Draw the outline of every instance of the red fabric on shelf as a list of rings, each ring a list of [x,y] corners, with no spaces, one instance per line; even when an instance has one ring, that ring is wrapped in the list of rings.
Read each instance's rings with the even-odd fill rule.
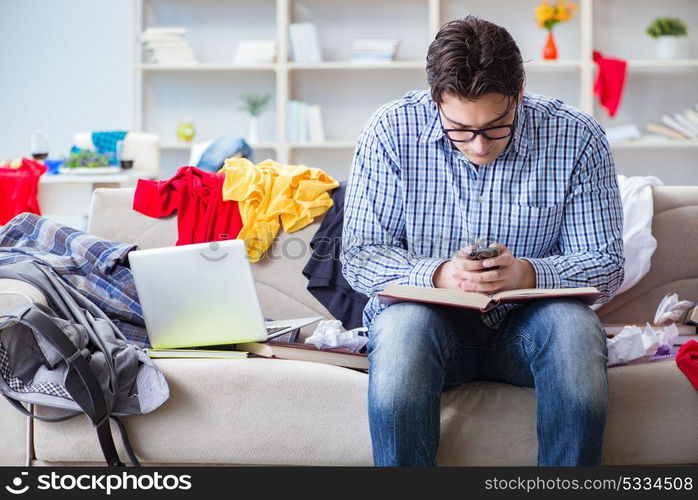
[[[698,342],[691,340],[682,345],[678,351],[676,357],[676,361],[677,365],[698,392]]]
[[[237,201],[222,201],[222,187],[225,177],[223,173],[206,172],[195,167],[187,166],[178,169],[175,175],[167,180],[151,180],[139,179],[134,196],[133,209],[146,215],[157,218],[168,216],[177,210],[178,236],[177,245],[235,239],[243,226]]]
[[[3,225],[18,214],[25,212],[41,215],[37,196],[39,177],[48,170],[43,164],[27,158],[22,158],[20,167],[14,168],[4,166],[0,167],[0,225]]]
[[[622,98],[626,76],[627,62],[623,60],[603,57],[599,51],[593,51],[593,60],[598,64],[598,73],[594,84],[593,91],[599,98],[601,105],[607,109],[610,117],[614,117],[619,107]]]

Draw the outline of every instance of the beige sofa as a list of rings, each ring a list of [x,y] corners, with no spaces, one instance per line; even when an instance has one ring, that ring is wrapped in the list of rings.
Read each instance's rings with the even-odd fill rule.
[[[367,418],[367,374],[322,364],[256,358],[243,360],[158,360],[169,382],[172,396],[162,407],[151,414],[126,420],[136,452],[145,464],[204,464],[370,465],[372,460]],[[610,401],[603,452],[604,464],[698,464],[698,394],[672,360],[609,369]],[[475,381],[450,390],[443,395],[441,443],[437,462],[454,465],[536,465],[535,390],[501,383]],[[660,298],[670,290],[685,298],[698,299],[698,187],[661,187],[654,190],[655,212],[653,227],[659,245],[652,261],[652,271],[637,285],[597,311],[608,323],[636,323],[650,320]],[[29,422],[6,403],[0,403],[4,442],[0,450],[0,464],[101,464],[102,458],[94,431],[82,416],[63,423]],[[265,258],[253,267],[265,315],[276,318],[329,314],[308,292],[301,271],[309,255],[306,244],[303,252],[288,238],[300,238],[306,243],[317,228],[318,222],[292,235],[281,235],[274,245],[277,251],[282,245],[299,258],[271,261]],[[88,231],[104,238],[138,244],[142,249],[173,244],[176,238],[176,219],[155,220],[131,211],[132,189],[99,189],[94,192]],[[21,289],[43,301],[39,291],[18,281],[0,280],[0,288]],[[12,305],[12,298],[0,298],[0,309]]]

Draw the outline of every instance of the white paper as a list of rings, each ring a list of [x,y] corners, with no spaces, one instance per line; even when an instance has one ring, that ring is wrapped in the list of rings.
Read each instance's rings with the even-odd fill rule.
[[[368,330],[364,327],[361,327],[346,331],[341,331],[342,325],[340,321],[336,320],[324,320],[319,322],[311,336],[305,339],[305,343],[314,344],[318,349],[335,348],[342,348],[347,349],[352,352],[358,352],[365,346],[368,341],[368,337],[359,334]]]
[[[676,322],[692,307],[696,305],[694,302],[688,301],[679,301],[677,293],[669,293],[661,301],[656,311],[653,323],[657,325],[668,325]]]

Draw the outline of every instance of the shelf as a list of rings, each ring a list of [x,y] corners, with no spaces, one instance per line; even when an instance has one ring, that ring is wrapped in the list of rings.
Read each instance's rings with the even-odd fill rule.
[[[649,59],[645,60],[639,59],[627,60],[628,68],[632,70],[656,69],[679,68],[694,68],[698,69],[698,59],[685,59],[667,60]]]
[[[583,65],[583,61],[579,60],[531,60],[533,61],[524,62],[524,69],[543,70],[561,70],[580,69]]]
[[[160,150],[185,150],[187,151],[191,149],[192,144],[184,143],[164,143],[160,145]],[[260,142],[258,143],[251,143],[250,146],[254,149],[276,149],[278,145],[273,142]]]
[[[256,2],[243,0],[239,22],[244,29],[238,34],[228,34],[221,39],[201,36],[196,42],[211,48],[198,54],[209,62],[194,65],[143,63],[139,36],[147,23],[166,22],[185,25],[190,22],[178,6],[170,7],[170,2],[159,0],[155,3],[162,12],[155,16],[143,5],[154,0],[134,0],[134,38],[136,46],[133,64],[134,98],[134,123],[136,128],[159,121],[145,119],[148,114],[157,113],[160,106],[171,106],[162,127],[172,131],[175,116],[185,115],[189,92],[198,92],[196,85],[187,81],[181,82],[188,94],[182,93],[183,110],[175,114],[179,94],[167,95],[160,103],[154,94],[169,86],[179,89],[177,79],[211,80],[217,95],[195,101],[209,107],[219,97],[229,104],[234,97],[225,93],[229,80],[236,89],[256,79],[273,88],[275,115],[263,132],[270,137],[285,138],[290,118],[287,103],[295,98],[321,105],[327,137],[346,138],[365,124],[366,117],[380,105],[415,88],[417,80],[426,70],[427,43],[414,45],[412,28],[429,29],[423,42],[430,42],[442,24],[460,14],[460,0],[416,0],[403,12],[401,8],[396,15],[405,15],[405,27],[385,34],[381,20],[337,28],[336,22],[352,6],[317,1],[307,8],[291,0],[274,0],[266,3],[269,11],[264,23],[245,8]],[[698,55],[678,60],[659,60],[652,49],[632,51],[617,50],[598,35],[611,24],[594,12],[600,7],[597,0],[578,0],[579,11],[575,16],[578,34],[561,35],[567,59],[543,60],[540,54],[540,31],[535,31],[535,43],[524,48],[531,59],[523,63],[531,84],[550,89],[546,94],[564,99],[600,120],[606,117],[593,93],[594,81],[599,67],[592,60],[593,49],[605,47],[616,56],[627,55],[629,79],[652,79],[665,74],[676,76],[686,81],[674,101],[689,99],[684,105],[691,105],[691,83],[698,68]],[[257,156],[272,155],[281,163],[293,163],[297,157],[310,157],[320,165],[330,163],[337,155],[351,152],[356,146],[355,140],[340,139],[321,142],[293,142],[279,140],[252,144]],[[288,28],[293,21],[316,23],[325,38],[324,53],[329,60],[318,63],[305,63],[288,60],[289,49]],[[349,40],[355,36],[395,37],[408,42],[398,55],[405,60],[375,63],[350,61]],[[279,60],[261,64],[233,64],[234,38],[256,37],[256,24],[264,24],[266,31],[259,37],[276,40]],[[698,150],[698,140],[667,140],[647,134],[638,140],[612,144],[612,151],[639,158],[652,152],[685,152],[688,157]],[[166,134],[170,141],[161,145],[162,151],[182,156],[187,154],[192,145],[177,142],[173,134]],[[515,26],[522,36],[534,36],[535,24],[528,9],[528,21]],[[215,15],[203,14],[192,22],[192,32],[206,28],[207,19],[216,24]],[[492,13],[507,9],[508,2],[495,2],[489,8]],[[504,16],[513,26],[519,19],[515,12],[506,12]],[[211,120],[210,129],[222,130],[203,110],[201,120]],[[480,11],[488,1],[471,3],[473,11]],[[657,98],[665,87],[651,88]],[[363,85],[367,76],[378,87]],[[642,99],[640,104],[625,102],[624,107],[648,104]],[[345,89],[352,93],[351,98],[343,98]],[[633,14],[647,11],[646,5]],[[230,49],[219,50],[221,43]],[[340,82],[341,89],[332,88]],[[346,121],[340,128],[338,120]]]
[[[289,62],[286,67],[290,70],[371,70],[402,69],[416,69],[425,70],[426,65],[426,61],[408,61],[378,62],[374,63],[366,62],[356,63],[348,61],[329,61],[331,62],[311,63],[303,63]]]
[[[683,140],[675,139],[666,139],[658,137],[647,137],[640,139],[610,144],[611,149],[664,149],[687,148],[698,148],[698,140],[691,140],[687,139]]]
[[[280,63],[252,64],[245,65],[208,63],[195,65],[191,64],[180,65],[145,63],[136,65],[135,70],[145,72],[206,72],[247,71],[281,71],[285,68],[292,71],[297,70],[370,70],[377,69],[381,70],[398,69],[414,69],[425,70],[426,61],[403,61],[372,63],[367,62],[357,63],[346,61],[332,61],[319,63],[301,63],[289,62],[284,65]]]
[[[317,143],[307,142],[306,143],[300,142],[288,143],[288,147],[292,149],[353,149],[356,145],[356,141],[348,141],[341,140],[339,141],[326,141],[321,143]]]
[[[223,64],[211,63],[189,64],[176,65],[170,64],[142,63],[135,66],[137,71],[148,72],[214,72],[218,71],[222,72],[229,71],[275,71],[276,65],[272,63],[248,64],[244,65],[238,64]]]

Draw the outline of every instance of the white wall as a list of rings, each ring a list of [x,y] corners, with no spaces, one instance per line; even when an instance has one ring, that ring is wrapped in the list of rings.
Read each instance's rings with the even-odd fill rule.
[[[51,155],[68,154],[73,136],[76,131],[127,129],[132,125],[132,0],[0,0],[0,99],[0,159],[28,155],[31,130],[42,129],[48,133]]]

